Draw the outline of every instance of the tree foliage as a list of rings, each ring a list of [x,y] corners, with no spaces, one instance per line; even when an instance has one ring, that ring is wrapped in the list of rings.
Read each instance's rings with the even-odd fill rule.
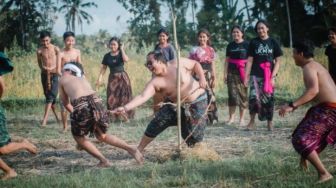
[[[28,49],[35,40],[37,31],[43,24],[43,18],[42,14],[38,10],[38,0],[4,0],[0,2],[1,7],[0,12],[0,22],[1,26],[0,33],[0,44],[1,48],[7,47],[7,48],[11,46],[12,42],[16,38],[20,46],[26,49]]]
[[[83,22],[86,21],[89,25],[93,19],[91,15],[84,10],[84,9],[88,8],[95,7],[97,8],[97,4],[93,2],[84,2],[84,0],[61,0],[62,5],[59,7],[59,11],[65,14],[66,28],[67,31],[71,31],[75,32],[76,28],[76,24],[77,24],[81,27],[81,31],[82,29]]]
[[[243,26],[246,30],[245,35],[247,39],[257,36],[253,30],[255,22],[259,19],[264,19],[269,22],[271,35],[279,40],[283,46],[288,46],[290,42],[289,37],[288,12],[290,16],[293,39],[305,37],[312,39],[318,45],[324,44],[327,40],[327,27],[336,26],[336,2],[333,0],[288,0],[288,7],[285,0],[243,0],[245,1],[237,0],[117,0],[124,8],[132,14],[132,17],[128,20],[129,30],[124,36],[128,36],[129,44],[135,45],[139,48],[151,46],[157,42],[157,38],[156,33],[161,27],[165,27],[171,34],[172,40],[172,11],[177,17],[176,24],[178,41],[180,46],[186,48],[197,43],[197,39],[196,34],[199,29],[204,28],[208,29],[212,35],[212,40],[215,48],[223,48],[231,39],[231,30],[232,26],[237,24]],[[37,42],[37,34],[42,30],[52,30],[55,23],[56,19],[65,19],[66,25],[65,29],[75,31],[78,26],[82,27],[82,23],[91,23],[93,20],[92,16],[86,11],[89,8],[97,8],[97,4],[93,1],[75,0],[0,0],[0,51],[2,47],[10,48],[15,40],[19,46],[27,50],[33,49]],[[102,36],[108,36],[105,31],[100,31],[99,41],[103,41]],[[57,18],[60,12],[64,14],[64,18]],[[116,21],[122,16],[121,14]]]

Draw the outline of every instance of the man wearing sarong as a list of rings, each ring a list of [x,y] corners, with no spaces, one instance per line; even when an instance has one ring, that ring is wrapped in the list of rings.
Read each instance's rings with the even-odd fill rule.
[[[108,160],[85,136],[89,134],[96,137],[100,141],[123,149],[133,156],[140,165],[143,161],[143,156],[136,147],[132,147],[123,140],[115,136],[107,134],[108,122],[108,116],[110,113],[104,109],[101,98],[96,95],[96,93],[92,88],[88,81],[83,76],[83,70],[81,64],[74,62],[65,64],[63,68],[63,73],[59,83],[60,97],[66,109],[70,112],[71,126],[71,131],[74,138],[78,145],[78,148],[83,149],[100,161],[97,167],[106,167],[110,166],[110,162]]]
[[[165,102],[149,124],[137,148],[142,152],[147,145],[157,136],[163,131],[170,126],[177,125],[177,116],[176,109],[174,104],[177,98],[177,62],[174,60],[167,62],[161,50],[148,53],[146,66],[155,76],[149,81],[141,94],[137,96],[131,101],[125,105],[114,110],[115,113],[124,113],[144,103],[157,93],[158,93],[166,97]],[[205,127],[207,123],[207,108],[208,104],[207,93],[205,92],[206,82],[202,68],[198,62],[185,58],[180,58],[181,73],[181,101],[182,105],[181,114],[181,126],[182,136],[188,146],[193,147],[197,142],[201,142],[203,139]],[[199,82],[194,79],[192,75],[195,72],[199,77]]]
[[[335,147],[336,139],[336,86],[327,70],[320,64],[314,60],[314,53],[313,55],[314,48],[312,43],[307,40],[300,40],[295,43],[293,47],[293,57],[297,66],[301,67],[303,71],[304,82],[306,89],[303,95],[294,101],[281,107],[279,113],[282,116],[293,111],[300,106],[314,100],[317,104],[310,108],[303,119],[295,129],[292,135],[292,143],[295,149],[301,156],[301,165],[306,171],[307,167],[307,159],[315,167],[318,173],[319,182],[324,182],[334,178],[326,169],[320,160],[319,155],[328,144],[333,144]]]
[[[36,154],[37,150],[36,146],[31,143],[27,140],[24,140],[20,142],[12,142],[9,134],[7,129],[6,122],[5,110],[3,109],[1,105],[0,106],[0,155],[8,154],[19,150],[25,150],[33,154]],[[3,52],[0,52],[0,99],[2,98],[4,91],[5,87],[4,80],[2,75],[3,75],[12,71],[13,69],[13,65]],[[0,179],[4,180],[16,177],[17,175],[16,171],[8,166],[0,157],[0,169],[4,171],[5,174]]]
[[[40,38],[41,46],[37,51],[37,59],[39,67],[41,70],[41,80],[46,101],[44,114],[41,126],[45,128],[47,121],[48,115],[51,108],[56,118],[57,122],[60,122],[56,112],[55,105],[58,92],[58,78],[61,74],[60,64],[61,60],[60,49],[56,46],[51,43],[51,37],[50,33],[46,31],[42,31],[40,34]]]

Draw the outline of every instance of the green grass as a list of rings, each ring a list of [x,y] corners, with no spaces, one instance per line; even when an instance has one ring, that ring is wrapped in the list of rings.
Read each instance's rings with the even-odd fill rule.
[[[0,181],[0,188],[12,187],[23,188],[50,187],[151,187],[216,187],[248,187],[273,187],[277,188],[286,187],[336,187],[336,180],[320,185],[313,184],[318,179],[315,171],[311,165],[310,170],[307,174],[298,168],[299,156],[292,147],[289,137],[296,125],[305,114],[306,108],[300,108],[285,118],[281,118],[276,114],[274,119],[275,131],[270,134],[266,129],[265,122],[257,122],[258,131],[244,132],[242,127],[228,126],[223,123],[228,117],[227,101],[227,88],[223,82],[223,52],[219,52],[216,63],[217,71],[217,86],[215,91],[219,108],[219,124],[207,127],[205,134],[205,143],[218,152],[223,160],[217,161],[201,161],[191,158],[182,161],[178,160],[169,160],[165,162],[158,160],[157,154],[176,147],[176,128],[168,128],[148,146],[146,153],[146,165],[139,167],[134,165],[129,161],[133,161],[126,152],[99,143],[95,143],[105,156],[112,161],[114,167],[106,169],[98,169],[94,167],[98,161],[85,152],[76,150],[74,141],[70,133],[62,134],[60,126],[56,123],[55,118],[50,115],[47,128],[42,129],[38,127],[42,118],[44,106],[44,100],[35,53],[12,59],[15,65],[15,72],[5,76],[6,90],[4,98],[1,104],[7,111],[8,123],[8,128],[14,140],[28,138],[38,146],[40,153],[36,156],[32,156],[23,151],[1,157],[20,174],[17,178],[7,181]],[[303,86],[301,69],[295,65],[289,49],[284,49],[285,54],[282,59],[280,71],[277,79],[276,96],[277,105],[299,96],[303,90]],[[109,133],[122,138],[133,145],[137,144],[150,120],[152,113],[149,103],[136,110],[136,119],[128,123],[119,122],[111,124]],[[146,50],[139,53],[132,50],[127,52],[131,59],[125,67],[130,77],[134,94],[139,94],[152,75],[143,66]],[[101,60],[105,52],[88,55],[84,53],[82,57],[88,80],[94,85],[98,76]],[[335,157],[335,152],[329,148],[320,157],[332,174],[336,174]],[[326,60],[322,49],[318,49],[316,59],[326,66]],[[98,91],[102,98],[106,100],[106,85]],[[108,71],[104,78],[107,82]]]
[[[300,108],[287,118],[281,119],[276,115],[274,123],[276,130],[272,133],[266,131],[265,122],[257,122],[257,131],[246,132],[234,126],[227,126],[223,122],[227,117],[227,110],[226,106],[220,106],[220,121],[217,125],[207,127],[205,135],[205,143],[216,150],[223,160],[218,161],[201,161],[194,158],[169,160],[165,162],[157,160],[156,152],[162,152],[168,148],[172,149],[176,147],[176,128],[169,128],[150,144],[146,152],[146,162],[144,166],[136,166],[126,152],[96,142],[97,147],[112,161],[114,167],[106,169],[95,169],[96,160],[85,152],[76,150],[74,141],[70,133],[64,134],[59,132],[60,128],[51,115],[48,127],[44,129],[38,128],[37,122],[42,116],[43,104],[24,109],[27,113],[18,113],[9,109],[7,113],[9,130],[14,139],[29,138],[38,146],[40,153],[36,156],[32,156],[23,151],[1,157],[20,174],[17,178],[6,181],[0,181],[0,188],[13,187],[21,188],[52,187],[112,187],[121,188],[146,187],[150,188],[155,187],[230,187],[235,188],[258,187],[273,188],[302,187],[336,187],[336,182],[332,181],[321,185],[314,185],[317,178],[316,170],[310,165],[309,173],[304,173],[298,166],[299,156],[292,148],[289,137],[292,131],[304,114],[306,108]],[[138,109],[136,119],[128,123],[112,123],[109,129],[109,133],[120,137],[132,144],[137,144],[150,119],[151,109]],[[335,156],[334,151],[328,148],[320,157],[332,174],[336,174],[336,168],[334,164]]]
[[[309,173],[303,173],[297,166],[297,156],[293,153],[282,152],[275,149],[270,148],[269,154],[257,154],[253,157],[242,157],[215,162],[204,162],[191,159],[184,161],[170,161],[163,164],[152,163],[148,163],[142,167],[130,170],[114,168],[106,169],[82,169],[64,174],[60,174],[52,176],[39,176],[19,177],[13,180],[4,182],[0,182],[0,187],[20,187],[24,188],[47,187],[117,187],[123,188],[130,187],[146,187],[150,188],[155,187],[248,187],[272,187],[277,188],[300,187],[332,187],[336,186],[334,181],[329,182],[322,185],[315,185],[315,172],[311,170]]]

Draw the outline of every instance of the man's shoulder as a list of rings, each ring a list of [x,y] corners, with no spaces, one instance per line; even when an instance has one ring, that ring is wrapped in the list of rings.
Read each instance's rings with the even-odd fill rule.
[[[57,53],[61,52],[60,48],[58,46],[54,45],[52,45],[56,53],[57,51]]]
[[[311,72],[316,72],[327,71],[327,70],[323,65],[318,62],[314,60],[313,62],[309,63],[304,66],[303,67],[304,72],[305,70]]]
[[[42,52],[42,47],[40,47],[35,51],[39,54],[43,53]]]

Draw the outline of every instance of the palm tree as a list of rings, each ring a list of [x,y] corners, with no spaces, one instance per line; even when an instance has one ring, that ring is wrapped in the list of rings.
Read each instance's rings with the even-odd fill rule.
[[[81,31],[82,29],[83,21],[86,21],[89,25],[93,19],[91,15],[83,10],[83,9],[87,8],[96,7],[97,9],[97,4],[93,2],[84,2],[84,0],[61,0],[62,6],[58,9],[60,13],[65,13],[66,29],[67,31],[71,30],[75,33],[76,26],[76,22],[77,20],[77,24],[81,26]]]

